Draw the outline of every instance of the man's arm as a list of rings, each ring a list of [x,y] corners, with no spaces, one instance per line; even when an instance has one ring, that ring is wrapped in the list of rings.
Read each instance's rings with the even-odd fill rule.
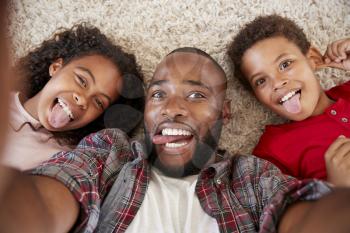
[[[321,232],[330,233],[328,232],[337,233],[347,233],[350,229],[350,223],[349,219],[350,213],[350,189],[336,189],[331,193],[316,201],[310,202],[299,202],[288,207],[281,220],[278,228],[278,232],[283,233],[305,233],[314,232],[323,233]]]
[[[4,232],[31,232],[35,233],[46,232],[68,232],[70,228],[74,225],[79,213],[79,205],[69,190],[60,182],[48,177],[40,176],[32,176],[24,174],[19,171],[1,166],[0,173],[7,176],[8,181],[5,189],[1,196],[0,225],[0,229]]]

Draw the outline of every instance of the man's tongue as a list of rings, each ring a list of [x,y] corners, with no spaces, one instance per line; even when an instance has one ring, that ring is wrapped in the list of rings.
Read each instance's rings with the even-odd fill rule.
[[[152,140],[154,144],[164,144],[178,141],[182,140],[186,140],[192,137],[193,136],[176,135],[155,135]]]
[[[69,123],[70,119],[69,117],[60,105],[58,102],[52,109],[52,110],[48,118],[49,123],[52,127],[57,128],[61,128],[65,126]]]
[[[288,100],[283,103],[283,107],[285,108],[287,112],[292,113],[299,113],[301,110],[300,98],[300,94],[299,93],[295,95]]]

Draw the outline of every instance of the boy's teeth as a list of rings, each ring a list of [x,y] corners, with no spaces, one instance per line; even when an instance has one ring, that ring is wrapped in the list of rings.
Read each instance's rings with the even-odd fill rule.
[[[296,94],[297,91],[295,90],[293,91],[292,91],[288,93],[284,96],[282,98],[280,102],[281,103],[285,102],[286,101]]]
[[[166,128],[162,130],[162,135],[182,135],[187,136],[192,135],[191,132],[188,131],[183,129],[178,129]]]
[[[171,148],[177,148],[183,146],[187,144],[186,142],[183,142],[179,143],[166,143],[165,146]]]
[[[69,117],[69,118],[73,120],[74,118],[73,114],[67,105],[59,98],[58,97],[58,102],[64,111]]]

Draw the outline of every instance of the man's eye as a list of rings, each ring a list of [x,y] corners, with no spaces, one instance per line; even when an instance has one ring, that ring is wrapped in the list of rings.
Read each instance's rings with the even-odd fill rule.
[[[283,61],[279,66],[280,71],[284,71],[286,69],[292,64],[292,60],[285,60],[287,61]]]
[[[188,95],[188,98],[195,99],[199,99],[204,98],[206,97],[202,94],[198,92],[193,92],[195,93],[190,93],[192,94]]]
[[[150,96],[154,99],[162,99],[160,98],[164,97],[164,93],[160,91],[157,91],[155,92]]]
[[[265,83],[265,79],[264,78],[260,78],[255,81],[255,86],[260,86]]]
[[[84,88],[88,87],[87,86],[87,82],[84,78],[79,75],[76,74],[77,79],[80,85]]]

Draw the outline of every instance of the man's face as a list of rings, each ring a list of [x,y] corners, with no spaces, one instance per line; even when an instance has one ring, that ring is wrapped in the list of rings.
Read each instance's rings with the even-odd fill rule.
[[[208,58],[194,53],[182,52],[176,52],[167,56],[158,66],[151,81],[147,92],[145,112],[145,130],[146,142],[153,152],[150,156],[150,161],[164,173],[170,176],[181,177],[196,173],[213,159],[215,150],[220,136],[223,120],[227,120],[230,111],[229,104],[225,99],[226,83],[226,79],[223,72]]]
[[[312,60],[316,58],[315,54],[311,56],[312,50],[310,50],[305,56],[295,44],[282,37],[274,37],[258,42],[246,51],[242,59],[242,70],[252,87],[256,96],[259,101],[279,115],[291,120],[299,121],[318,114],[322,113],[328,104],[327,98],[314,74],[314,68]]]

